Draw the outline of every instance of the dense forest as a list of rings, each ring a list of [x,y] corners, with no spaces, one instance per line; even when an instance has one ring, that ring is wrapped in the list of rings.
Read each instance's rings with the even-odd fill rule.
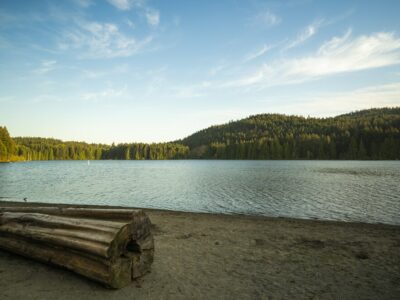
[[[200,158],[235,159],[400,159],[400,108],[380,108],[360,111],[331,118],[309,118],[276,114],[264,114],[252,116],[245,119],[207,128],[196,133],[178,142],[188,146],[191,150],[189,156]]]
[[[120,144],[116,145],[92,144],[81,142],[64,142],[60,140],[48,138],[22,137],[11,138],[5,126],[0,128],[0,161],[31,160],[78,160],[111,159],[127,160],[158,159],[183,159],[187,158],[208,159],[385,159],[400,159],[400,108],[382,108],[359,111],[330,118],[315,118],[274,114],[260,114],[226,124],[209,127],[181,140],[169,143],[156,143],[150,144],[140,143]]]
[[[82,142],[65,142],[56,139],[44,138],[18,137],[14,139],[17,145],[16,150],[16,154],[26,160],[88,160],[111,159],[125,160],[174,159],[187,158],[189,151],[189,147],[180,144],[170,143],[154,143],[152,144],[138,143],[111,145],[97,144],[90,144]]]

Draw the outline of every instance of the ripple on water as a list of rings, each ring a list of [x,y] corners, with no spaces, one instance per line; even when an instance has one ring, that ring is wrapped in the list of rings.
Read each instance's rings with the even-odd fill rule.
[[[0,165],[0,197],[22,198],[27,197],[29,201],[60,202],[79,204],[97,204],[131,206],[201,212],[236,213],[303,218],[314,218],[336,220],[389,223],[400,224],[400,162],[396,161],[256,161],[92,161],[89,167],[85,161],[55,161],[51,162],[34,162]]]

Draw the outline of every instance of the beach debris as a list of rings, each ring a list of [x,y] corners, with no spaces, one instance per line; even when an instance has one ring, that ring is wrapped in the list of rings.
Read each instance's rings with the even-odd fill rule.
[[[150,220],[142,210],[81,207],[83,208],[59,207],[52,206],[44,207],[24,206],[0,207],[0,248],[37,260],[63,267],[99,282],[111,288],[121,288],[128,285],[149,272],[154,256],[154,240],[150,230],[151,226]]]

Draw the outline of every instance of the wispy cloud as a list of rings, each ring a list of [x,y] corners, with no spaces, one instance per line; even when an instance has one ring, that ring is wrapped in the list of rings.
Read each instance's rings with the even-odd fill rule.
[[[254,52],[247,54],[244,60],[244,62],[247,62],[255,59],[260,57],[266,53],[266,52],[272,48],[271,46],[267,45],[263,45],[263,47]]]
[[[295,75],[318,76],[346,72],[351,72],[366,69],[388,66],[400,63],[400,38],[396,37],[393,33],[383,32],[377,33],[367,36],[361,36],[357,38],[351,39],[351,31],[348,31],[343,37],[336,37],[327,42],[322,45],[314,56],[307,57],[295,60],[290,63],[289,73]]]
[[[46,61],[42,61],[39,67],[34,70],[33,69],[33,73],[40,75],[43,75],[55,69],[56,65],[56,61],[54,60],[44,60]]]
[[[269,64],[265,64],[252,73],[237,80],[235,80],[222,84],[226,87],[233,87],[256,86],[260,88],[277,85],[281,85],[299,83],[320,77],[334,74],[357,71],[388,66],[395,65],[400,63],[400,39],[394,33],[386,32],[381,32],[369,35],[365,35],[354,38],[351,37],[351,32],[350,30],[340,37],[335,37],[323,44],[314,54],[304,57],[273,61]]]
[[[128,65],[122,64],[124,65],[117,65],[111,69],[110,68],[104,69],[97,69],[93,70],[89,69],[85,69],[77,68],[81,73],[83,78],[94,79],[95,79],[106,76],[111,76],[123,74],[128,72],[130,70],[129,69]]]
[[[131,56],[141,51],[152,39],[151,35],[141,40],[136,40],[134,37],[128,36],[121,32],[116,24],[95,22],[77,21],[77,28],[66,32],[62,40],[59,44],[59,49],[66,50],[74,49],[81,50],[84,54],[80,57],[87,58],[103,58],[126,57]]]
[[[266,27],[271,27],[277,25],[282,21],[280,17],[273,13],[269,10],[268,10],[266,11],[265,11],[256,15],[253,21],[253,24],[257,26]]]
[[[303,43],[307,40],[309,39],[316,34],[319,28],[323,23],[323,20],[319,20],[309,25],[300,32],[295,39],[289,42],[285,49],[286,50],[296,47]]]
[[[160,15],[159,11],[153,9],[149,9],[146,13],[146,17],[148,24],[154,27],[158,26],[160,21]]]
[[[110,4],[114,6],[118,9],[121,10],[129,10],[135,6],[140,6],[145,2],[142,0],[107,0]]]
[[[127,19],[126,18],[125,22],[131,29],[135,29],[135,22],[134,24],[131,20]]]
[[[214,76],[221,72],[223,70],[227,68],[228,66],[225,62],[223,63],[221,63],[211,68],[210,68],[209,72],[208,72],[210,76]]]
[[[116,7],[117,9],[125,11],[131,10],[133,8],[138,8],[144,16],[147,22],[150,26],[155,27],[159,25],[160,21],[160,13],[159,11],[155,9],[150,7],[146,2],[146,0],[107,0],[110,4]],[[127,25],[131,26],[130,24]]]
[[[112,88],[108,88],[104,90],[95,92],[90,92],[82,93],[80,97],[84,100],[87,101],[97,102],[105,100],[112,100],[118,98],[122,96],[126,93],[127,89],[126,85],[122,88],[118,89]]]

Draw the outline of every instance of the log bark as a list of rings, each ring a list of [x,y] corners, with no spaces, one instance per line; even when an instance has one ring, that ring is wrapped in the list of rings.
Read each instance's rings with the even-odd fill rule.
[[[149,272],[154,256],[154,241],[151,232],[151,222],[145,213],[141,210],[123,209],[76,208],[20,206],[12,207],[2,206],[0,210],[0,248],[40,261],[57,265],[68,269],[102,283],[111,288],[120,288],[129,284],[137,278]]]

